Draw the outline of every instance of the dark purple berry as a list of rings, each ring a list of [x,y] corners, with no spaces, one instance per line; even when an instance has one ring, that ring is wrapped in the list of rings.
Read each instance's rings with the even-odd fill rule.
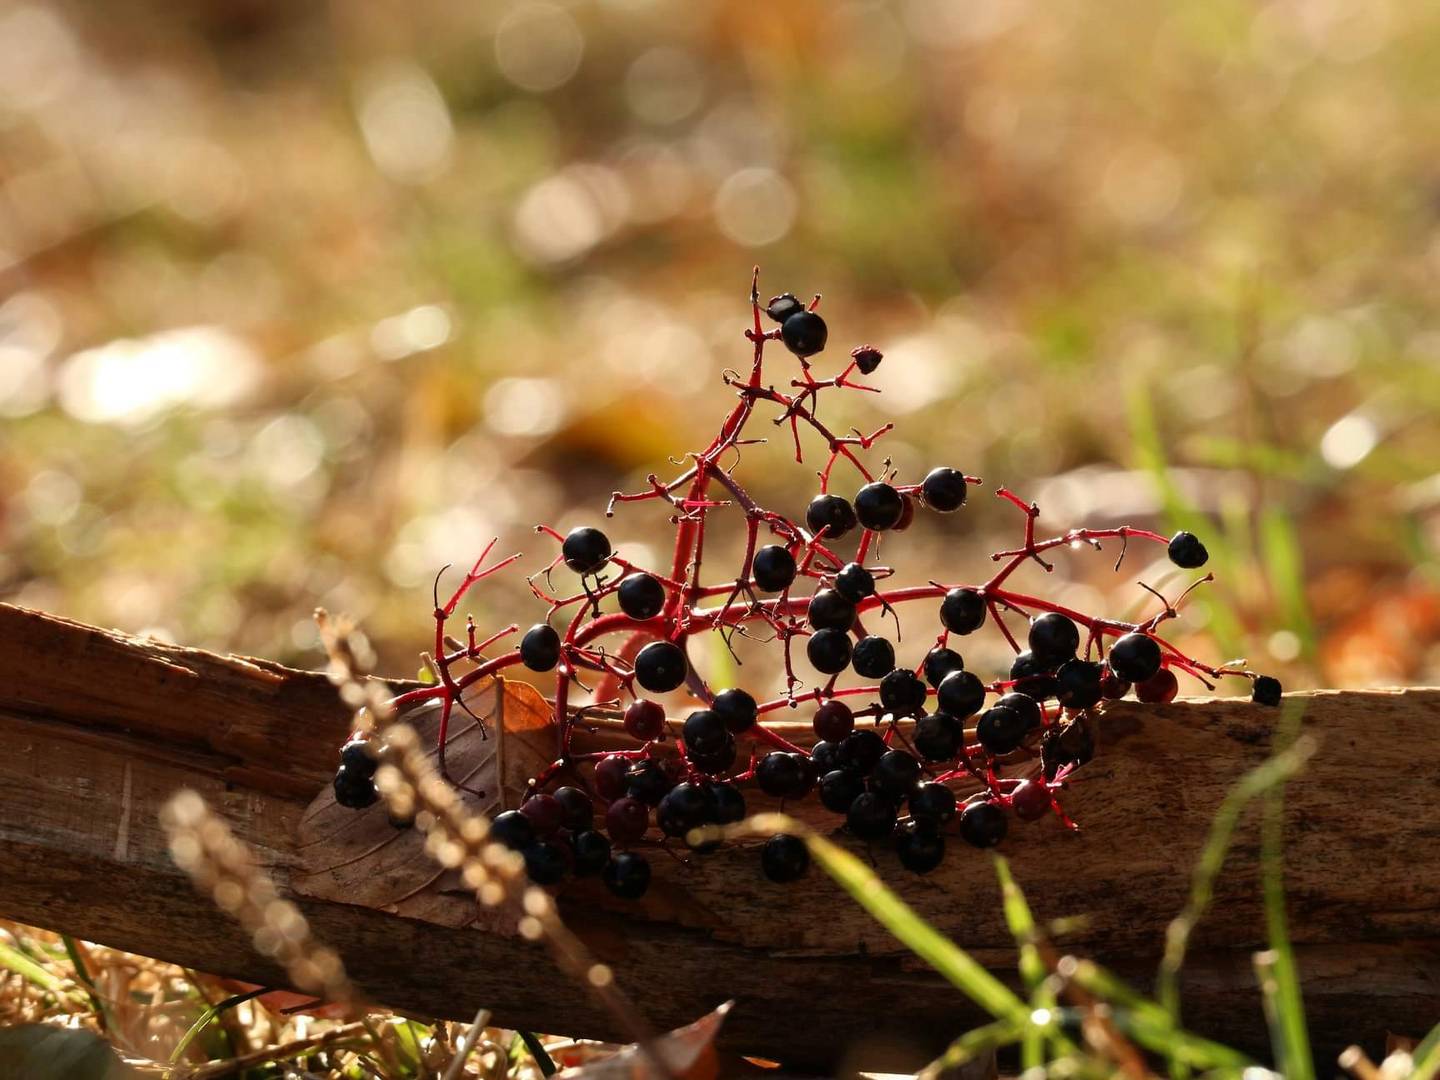
[[[703,755],[713,753],[725,745],[732,737],[723,719],[713,710],[706,709],[693,712],[687,717],[682,726],[682,737],[687,753],[694,751]]]
[[[1080,638],[1079,629],[1071,619],[1057,612],[1048,612],[1032,620],[1029,628],[1028,641],[1031,653],[1049,668],[1057,666],[1062,662],[1075,656],[1079,646]]]
[[[1008,706],[997,704],[983,712],[977,721],[976,732],[978,740],[989,754],[999,756],[1013,752],[1021,745],[1028,730],[1028,726],[1024,717],[1014,709]]]
[[[814,632],[807,641],[806,653],[811,665],[824,674],[837,674],[845,669],[849,663],[851,655],[851,640],[847,632],[836,629],[822,629]]]
[[[811,626],[817,629],[832,629],[848,631],[854,623],[856,613],[854,603],[844,598],[836,589],[822,588],[812,596],[807,607],[807,618]]]
[[[1142,633],[1132,632],[1122,636],[1115,641],[1108,655],[1109,668],[1119,677],[1132,684],[1143,682],[1153,676],[1160,670],[1162,658],[1161,648],[1154,639]]]
[[[362,739],[354,739],[341,746],[341,766],[357,777],[373,777],[378,767],[378,761],[372,752],[369,741]]]
[[[962,635],[967,635],[978,629],[984,624],[986,616],[986,604],[983,596],[975,589],[957,587],[949,590],[942,601],[940,608],[941,623],[950,631]]]
[[[1273,707],[1280,705],[1283,691],[1281,683],[1271,676],[1261,675],[1255,678],[1252,687],[1252,701],[1259,704]]]
[[[380,797],[373,779],[373,773],[368,775],[355,773],[347,766],[343,765],[337,769],[332,785],[336,803],[351,809],[364,809],[374,804]]]
[[[592,829],[594,818],[594,803],[588,794],[580,788],[572,786],[564,786],[553,792],[553,798],[561,805],[564,827],[576,831]]]
[[[822,776],[842,766],[840,742],[836,741],[820,740],[811,747],[810,754],[811,761],[817,776]]]
[[[522,851],[535,842],[536,838],[534,827],[527,816],[517,810],[509,810],[498,814],[491,823],[490,838],[516,851]]]
[[[651,878],[651,868],[649,862],[642,855],[631,852],[622,852],[615,855],[603,871],[602,879],[611,893],[622,899],[638,899],[647,891]]]
[[[901,495],[893,486],[882,481],[874,481],[863,486],[856,496],[854,507],[859,522],[864,528],[874,531],[886,531],[892,529],[900,520],[904,511],[904,503]]]
[[[850,355],[856,366],[861,373],[867,375],[872,374],[880,365],[883,359],[883,354],[877,349],[870,345],[862,345],[853,349]]]
[[[1121,678],[1106,667],[1101,683],[1101,691],[1104,698],[1108,700],[1118,700],[1124,698],[1131,691],[1131,683]]]
[[[717,694],[711,707],[714,712],[721,717],[729,731],[734,734],[742,733],[754,725],[758,716],[758,706],[754,698],[748,692],[738,688],[730,688]]]
[[[1054,695],[1058,689],[1058,683],[1054,674],[1054,667],[1045,663],[1030,650],[1026,650],[1017,654],[1011,666],[1010,677],[1014,682],[1016,690],[1041,701]]]
[[[935,712],[922,717],[916,723],[913,735],[913,740],[917,750],[927,761],[944,762],[953,761],[958,755],[964,743],[964,730],[962,722],[946,712]]]
[[[1008,830],[1008,818],[1003,808],[995,802],[971,802],[961,813],[959,827],[961,837],[968,843],[978,848],[994,847],[1002,841]]]
[[[811,789],[815,780],[814,768],[807,756],[801,754],[786,752],[772,752],[760,760],[755,769],[755,782],[765,794],[778,798],[801,798]]]
[[[656,814],[657,823],[666,836],[681,837],[691,830],[705,824],[712,808],[711,799],[699,784],[683,781],[667,792],[660,802]]]
[[[964,720],[978,711],[983,704],[986,692],[984,685],[971,671],[956,671],[946,676],[937,689],[937,703],[941,711],[949,714],[958,720]]]
[[[582,575],[596,572],[605,565],[612,553],[611,543],[605,533],[593,527],[580,527],[571,531],[562,542],[562,559],[569,568]]]
[[[666,713],[663,707],[656,702],[646,699],[638,699],[624,709],[623,724],[628,734],[639,741],[648,742],[659,738],[665,730]]]
[[[524,800],[520,807],[520,811],[530,822],[536,835],[542,837],[547,837],[558,831],[564,822],[564,809],[558,800],[549,794],[539,793]]]
[[[764,874],[772,882],[783,884],[793,882],[804,875],[809,866],[810,858],[807,846],[800,838],[786,834],[777,834],[767,841],[761,850],[761,863]]]
[[[895,805],[883,796],[874,792],[866,791],[857,796],[847,811],[847,826],[855,837],[868,842],[879,841],[889,836],[893,831],[896,819]]]
[[[912,818],[941,827],[956,815],[957,803],[954,793],[944,784],[932,781],[921,784],[912,791],[908,799],[908,808]]]
[[[1187,569],[1195,569],[1204,566],[1208,560],[1208,552],[1202,542],[1193,534],[1187,531],[1179,531],[1169,541],[1167,551],[1170,560],[1177,566]]]
[[[824,807],[834,813],[847,813],[857,797],[865,791],[864,778],[855,770],[847,768],[837,768],[824,773],[819,785],[819,798]]]
[[[926,655],[923,666],[923,671],[927,682],[937,690],[944,678],[951,673],[964,670],[964,661],[961,655],[954,650],[941,646],[936,646]]]
[[[613,755],[603,758],[597,762],[594,772],[595,787],[597,792],[603,799],[614,800],[624,795],[627,774],[631,763],[628,759]]]
[[[666,601],[666,592],[658,579],[648,573],[636,572],[628,575],[621,580],[617,590],[619,606],[624,613],[634,619],[643,620],[652,618],[660,613]]]
[[[1044,717],[1042,707],[1037,700],[1021,692],[1013,691],[1002,696],[998,699],[997,704],[1014,710],[1023,720],[1027,732],[1039,727],[1043,723]]]
[[[734,737],[727,733],[726,739],[723,744],[713,749],[703,752],[687,750],[687,757],[693,767],[701,773],[713,776],[727,771],[734,764],[737,754]]]
[[[920,777],[920,764],[911,754],[903,750],[891,749],[881,756],[870,776],[870,781],[872,788],[896,802],[903,801],[915,787]]]
[[[852,651],[852,665],[856,673],[863,678],[872,680],[885,678],[895,670],[895,649],[887,639],[872,635],[862,639],[855,644]]]
[[[774,544],[761,547],[756,551],[752,563],[752,572],[757,588],[767,592],[780,592],[789,586],[795,579],[797,572],[797,565],[793,556],[787,548]]]
[[[943,860],[945,847],[943,836],[931,825],[917,820],[900,824],[894,831],[894,843],[897,856],[902,866],[916,874],[926,874],[938,867]]]
[[[746,803],[743,795],[737,787],[728,783],[714,783],[709,786],[708,792],[711,803],[711,819],[717,824],[724,825],[739,822],[746,816]]]
[[[645,690],[656,693],[662,693],[674,690],[684,683],[688,670],[688,663],[682,649],[670,641],[654,641],[644,646],[635,658],[634,665],[635,678]]]
[[[572,846],[574,858],[574,871],[577,876],[588,876],[601,872],[610,861],[612,848],[609,839],[599,832],[587,829],[577,832],[572,839]]]
[[[1062,664],[1056,673],[1056,695],[1061,705],[1072,710],[1092,707],[1101,700],[1104,671],[1102,664],[1082,659],[1071,659]]]
[[[900,668],[889,673],[880,681],[879,690],[880,701],[884,710],[898,717],[914,716],[923,709],[927,698],[927,687],[909,668]]]
[[[881,757],[888,749],[882,737],[873,730],[866,729],[853,732],[842,741],[841,748],[841,759],[845,767],[853,769],[863,775],[869,775]]]
[[[562,880],[568,868],[568,862],[565,851],[559,845],[542,841],[531,845],[523,850],[523,854],[527,875],[534,884],[545,886],[555,884]]]
[[[874,594],[876,586],[873,574],[859,563],[852,562],[846,565],[835,575],[834,588],[840,595],[853,604],[857,604],[864,599]]]
[[[854,729],[854,716],[852,710],[840,699],[832,699],[819,706],[814,715],[812,722],[815,733],[820,739],[836,742],[843,740]]]
[[[1136,684],[1134,688],[1138,700],[1148,703],[1167,703],[1174,700],[1178,692],[1178,681],[1172,669],[1163,667],[1149,679]]]
[[[792,293],[786,292],[771,298],[765,309],[766,313],[773,321],[782,324],[791,316],[804,310],[804,304]]]
[[[948,513],[958,510],[966,501],[968,489],[964,474],[957,470],[947,467],[938,467],[930,471],[921,483],[921,496],[928,507],[937,511]]]
[[[641,800],[631,797],[619,798],[611,803],[606,812],[606,829],[613,840],[619,843],[633,843],[643,837],[649,825],[649,809]]]
[[[856,512],[849,502],[842,497],[831,494],[822,494],[814,497],[806,508],[806,523],[811,532],[818,535],[823,529],[826,542],[838,540],[851,531],[857,524]]]
[[[533,625],[523,636],[519,648],[520,657],[525,666],[533,671],[542,672],[552,670],[558,662],[561,649],[561,640],[557,631],[546,623]]]
[[[828,329],[822,317],[817,313],[802,309],[789,315],[781,325],[781,338],[787,349],[802,359],[819,353],[825,346],[828,336]]]
[[[627,771],[625,777],[626,794],[654,807],[675,783],[672,776],[660,762],[651,757],[634,762]]]

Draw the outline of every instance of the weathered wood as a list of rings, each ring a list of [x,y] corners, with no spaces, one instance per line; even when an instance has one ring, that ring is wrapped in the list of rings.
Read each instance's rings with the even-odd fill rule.
[[[181,784],[197,788],[259,852],[283,885],[297,868],[296,826],[308,800],[328,779],[349,718],[323,675],[135,639],[0,604],[0,883],[0,912],[16,919],[252,981],[283,981],[224,917],[195,895],[169,859],[155,817],[160,803]],[[874,1042],[880,1061],[903,1065],[979,1018],[820,874],[787,889],[763,881],[750,848],[729,847],[689,864],[657,856],[653,894],[637,908],[584,882],[561,893],[566,918],[614,968],[658,1028],[684,1024],[730,996],[739,1000],[723,1035],[727,1047],[808,1065],[834,1060],[857,1035]],[[1319,1050],[1423,1029],[1440,1016],[1439,817],[1433,809],[1434,761],[1440,748],[1440,690],[1308,693],[1305,723],[1321,749],[1287,797],[1287,870],[1292,922]],[[1067,835],[1052,821],[1017,828],[1005,845],[1016,874],[1041,917],[1089,916],[1073,947],[1147,983],[1212,815],[1239,772],[1264,757],[1277,713],[1237,701],[1203,700],[1165,706],[1113,705],[1102,715],[1102,753],[1081,772],[1066,802],[1085,830]],[[318,933],[341,950],[354,977],[377,1001],[434,1015],[465,1018],[484,1002],[502,1023],[606,1039],[623,1035],[583,992],[568,985],[540,949],[509,936],[440,926],[345,904],[301,899]],[[1248,956],[1264,937],[1256,877],[1254,828],[1243,828],[1186,972],[1186,1016],[1197,1029],[1264,1053],[1266,1041]],[[878,866],[910,903],[990,966],[1007,970],[1014,960],[987,860],[958,846],[935,875],[921,879],[902,873],[889,852],[876,852]]]

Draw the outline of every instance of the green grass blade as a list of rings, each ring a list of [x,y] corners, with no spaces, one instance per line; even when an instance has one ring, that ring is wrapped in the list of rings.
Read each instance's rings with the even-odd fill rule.
[[[1251,800],[1296,774],[1315,751],[1314,740],[1303,736],[1288,747],[1248,772],[1229,791],[1216,814],[1192,877],[1191,891],[1185,907],[1167,929],[1165,950],[1157,978],[1157,995],[1159,1002],[1177,1025],[1179,1021],[1179,977],[1190,935],[1206,911],[1213,896],[1215,881],[1221,869],[1241,814]]]
[[[1036,944],[1037,932],[1033,915],[1023,894],[1013,877],[1006,859],[997,853],[992,858],[1001,885],[1003,908],[1008,928],[1016,940],[1019,956],[1019,971],[1027,990],[1033,993],[1046,978],[1047,971]]]
[[[1029,1007],[969,955],[934,929],[881,881],[879,877],[852,854],[788,819],[781,819],[789,825],[774,831],[788,831],[803,835],[813,858],[863,907],[893,935],[933,967],[950,982],[997,1019],[1007,1019],[1021,1026],[1028,1021]]]
[[[949,1045],[942,1055],[922,1070],[916,1080],[936,1080],[950,1071],[973,1061],[981,1055],[1012,1044],[1020,1037],[1021,1026],[1008,1019],[1001,1019],[967,1032]]]
[[[167,1062],[172,1065],[178,1064],[189,1047],[200,1034],[224,1012],[269,991],[269,987],[262,987],[255,990],[227,998],[207,1008],[188,1029],[177,1044]]]
[[[85,989],[93,1011],[99,1017],[104,1029],[109,1032],[115,1030],[109,1009],[100,996],[85,964],[74,938],[68,934],[62,934],[61,937],[64,948],[75,972],[77,980]]]
[[[1278,507],[1267,507],[1261,514],[1259,525],[1261,549],[1267,580],[1275,591],[1283,621],[1287,627],[1300,638],[1303,658],[1313,661],[1316,648],[1316,630],[1305,593],[1306,576],[1303,564],[1303,553],[1290,515]]]
[[[0,942],[0,966],[8,969],[42,990],[78,1003],[84,1003],[83,996],[67,988],[62,981],[25,953],[3,942]]]
[[[1437,1024],[1427,1035],[1415,1049],[1412,1056],[1413,1070],[1409,1080],[1433,1080],[1440,1071],[1440,1024]]]

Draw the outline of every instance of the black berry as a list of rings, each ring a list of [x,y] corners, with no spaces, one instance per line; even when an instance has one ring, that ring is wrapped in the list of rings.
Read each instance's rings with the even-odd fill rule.
[[[755,782],[765,794],[779,798],[799,798],[808,793],[815,780],[814,768],[807,756],[801,754],[785,752],[772,752],[760,760],[755,769]]]
[[[876,481],[864,485],[857,494],[854,505],[856,515],[861,525],[872,531],[884,531],[892,529],[900,520],[904,510],[904,503],[901,495],[893,486],[882,481]]]
[[[644,646],[635,658],[634,665],[635,678],[644,689],[658,694],[674,690],[684,683],[688,670],[688,664],[683,650],[672,642],[664,641],[654,641]]]
[[[1046,663],[1029,650],[1024,650],[1016,655],[1011,665],[1010,678],[1014,681],[1016,690],[1039,700],[1054,696],[1058,689],[1058,685],[1054,672],[1054,666]]]
[[[721,717],[729,731],[735,734],[739,734],[749,729],[755,722],[758,716],[758,706],[754,698],[747,692],[738,688],[731,688],[717,694],[712,705],[712,710]]]
[[[781,325],[781,338],[788,350],[800,358],[806,358],[822,351],[828,338],[828,329],[824,320],[819,314],[802,309],[788,316]]]
[[[854,769],[863,775],[869,775],[881,757],[888,749],[881,735],[872,730],[867,729],[852,732],[841,744],[841,759],[845,766]]]
[[[1107,667],[1101,681],[1101,691],[1104,698],[1108,700],[1118,700],[1124,698],[1131,689],[1131,684],[1117,675]]]
[[[652,758],[648,758],[633,762],[625,775],[625,786],[627,795],[651,806],[656,806],[674,784],[673,778],[660,762]]]
[[[1079,630],[1075,623],[1067,617],[1057,612],[1048,612],[1032,620],[1029,628],[1028,641],[1032,654],[1040,661],[1050,667],[1058,666],[1064,660],[1074,657],[1078,649],[1080,640]]]
[[[822,588],[811,597],[807,609],[807,620],[816,629],[832,629],[848,631],[854,622],[856,612],[854,604],[834,589]]]
[[[761,863],[764,874],[772,882],[783,884],[795,881],[804,875],[809,866],[810,858],[807,846],[800,838],[786,834],[777,834],[769,839],[764,845],[761,852]]]
[[[638,572],[629,574],[621,580],[617,590],[618,601],[622,611],[633,619],[642,620],[649,619],[660,613],[666,600],[666,592],[658,579],[648,573]]]
[[[907,797],[918,782],[920,774],[920,764],[912,755],[903,750],[891,749],[881,756],[870,776],[870,781],[873,789],[897,802]]]
[[[1108,656],[1110,669],[1121,678],[1133,684],[1145,681],[1153,676],[1160,670],[1162,657],[1160,646],[1150,637],[1141,633],[1132,632],[1119,637],[1112,646]]]
[[[372,777],[378,767],[378,760],[371,751],[368,740],[354,739],[343,745],[341,749],[341,766],[357,777]]]
[[[902,866],[918,875],[928,873],[938,867],[943,860],[945,846],[943,837],[933,826],[917,820],[901,824],[895,829],[894,842],[897,856]]]
[[[554,800],[561,805],[564,827],[577,831],[592,829],[594,817],[594,803],[588,794],[581,789],[573,786],[563,786],[553,793]]]
[[[880,365],[883,359],[883,354],[877,349],[869,345],[862,345],[853,349],[850,355],[856,366],[861,373],[867,375],[872,374]]]
[[[887,639],[872,635],[862,639],[855,644],[852,651],[852,665],[856,673],[865,679],[883,679],[895,670],[895,649]]]
[[[706,709],[693,712],[687,717],[682,726],[682,737],[687,753],[693,750],[703,755],[717,751],[725,745],[732,737],[722,717],[713,710]]]
[[[1044,715],[1040,704],[1037,700],[1022,692],[1013,691],[1002,696],[998,699],[997,704],[1014,710],[1024,722],[1027,731],[1035,729],[1043,723]]]
[[[943,599],[940,608],[941,623],[950,631],[958,634],[967,635],[978,629],[984,624],[986,616],[986,605],[983,596],[975,589],[957,587],[949,590]]]
[[[818,534],[825,529],[825,540],[838,540],[851,531],[857,524],[856,512],[849,502],[842,497],[831,494],[822,494],[814,497],[807,506],[806,515],[807,526],[812,533]]]
[[[605,565],[612,553],[611,543],[605,533],[593,527],[580,527],[571,531],[562,542],[562,559],[569,568],[580,574],[592,574]]]
[[[1104,669],[1101,664],[1083,659],[1071,659],[1062,664],[1056,673],[1056,695],[1061,705],[1071,709],[1088,708],[1095,705],[1101,700]]]
[[[659,738],[665,729],[666,714],[664,708],[656,702],[646,699],[638,699],[625,708],[622,721],[627,732],[631,737],[643,742],[652,741]]]
[[[572,847],[574,858],[574,871],[577,876],[588,876],[602,871],[611,859],[611,845],[609,839],[599,832],[587,829],[577,832],[572,839]]]
[[[819,798],[824,807],[834,813],[847,813],[858,796],[864,792],[865,786],[864,778],[855,770],[847,768],[837,768],[824,773],[819,785]]]
[[[725,772],[734,764],[737,753],[734,737],[727,733],[726,740],[721,746],[703,752],[686,750],[690,763],[699,771],[708,775],[715,775]]]
[[[894,829],[897,814],[894,805],[886,798],[874,792],[866,791],[857,796],[847,811],[847,826],[856,837],[865,841],[877,841],[888,837]]]
[[[942,646],[936,646],[926,655],[923,666],[923,671],[927,682],[937,690],[944,678],[951,673],[964,670],[964,661],[962,656],[953,650]]]
[[[533,625],[523,636],[519,648],[520,657],[526,667],[537,672],[549,671],[555,667],[559,659],[561,648],[561,640],[557,631],[546,623]]]
[[[539,793],[529,797],[521,804],[520,811],[529,820],[536,835],[542,837],[547,837],[558,831],[564,822],[564,810],[559,801],[549,794]]]
[[[983,704],[986,691],[983,683],[970,671],[957,671],[946,676],[937,689],[937,703],[940,709],[958,720],[964,720],[978,711]]]
[[[978,719],[976,729],[977,739],[989,754],[999,756],[1013,752],[1021,745],[1028,729],[1025,719],[1019,712],[1008,706],[997,704],[986,710]]]
[[[940,512],[954,512],[964,505],[967,497],[968,487],[963,473],[948,467],[937,467],[927,474],[921,485],[921,496],[928,507]]]
[[[838,742],[850,734],[854,726],[854,716],[852,710],[842,701],[833,698],[818,707],[811,722],[816,734],[820,739]]]
[[[804,305],[794,294],[786,292],[771,298],[765,309],[767,315],[774,321],[782,324],[791,316],[804,310]]]
[[[536,841],[535,831],[529,819],[518,810],[509,810],[498,814],[491,823],[490,838],[516,851],[522,851]]]
[[[880,681],[879,696],[882,708],[898,717],[914,716],[923,709],[927,698],[926,684],[907,668],[898,668],[887,675]]]
[[[834,629],[822,629],[814,632],[809,638],[806,645],[806,653],[811,665],[823,674],[837,674],[845,669],[851,658],[851,639],[845,631]]]
[[[524,858],[527,874],[531,881],[538,885],[553,885],[562,880],[568,867],[568,862],[564,850],[556,844],[545,842],[538,842],[524,849],[522,853]]]
[[[797,573],[797,565],[793,556],[787,548],[774,544],[761,547],[756,551],[752,563],[752,572],[757,588],[767,592],[779,592],[788,587],[794,580]]]
[[[711,800],[699,784],[683,781],[670,790],[661,800],[656,812],[656,822],[667,836],[681,837],[691,830],[705,824],[712,808]]]
[[[337,803],[351,809],[363,809],[372,805],[380,798],[373,779],[373,774],[355,773],[347,766],[342,765],[336,772],[333,783],[334,796]]]
[[[1170,539],[1167,550],[1170,560],[1177,566],[1187,569],[1194,569],[1204,566],[1208,560],[1208,551],[1198,537],[1188,531],[1179,531]]]
[[[840,767],[843,763],[840,756],[841,750],[839,741],[819,740],[811,747],[810,756],[812,764],[817,775],[822,776]]]
[[[1280,705],[1283,689],[1281,683],[1276,679],[1270,676],[1260,675],[1255,678],[1252,687],[1252,701],[1259,704],[1273,707]]]
[[[922,717],[916,723],[913,735],[914,744],[917,750],[928,762],[947,762],[955,759],[963,746],[964,730],[962,722],[946,712],[935,712]]]
[[[959,828],[960,834],[967,843],[979,848],[988,848],[998,845],[1008,832],[1008,818],[1001,806],[992,802],[977,802],[967,805],[960,817]]]
[[[955,816],[957,809],[955,794],[944,784],[932,781],[921,784],[912,791],[908,799],[908,808],[912,818],[938,826],[943,825]]]
[[[859,563],[851,562],[843,567],[835,576],[834,587],[839,594],[854,605],[875,593],[875,580],[873,574]]]
[[[721,825],[732,824],[743,820],[746,815],[746,803],[743,795],[737,787],[728,783],[714,783],[709,786],[708,792],[711,803],[711,817],[714,822]]]
[[[639,899],[647,890],[651,880],[651,868],[649,862],[641,855],[631,852],[622,852],[615,855],[603,871],[602,879],[611,893],[623,899]]]

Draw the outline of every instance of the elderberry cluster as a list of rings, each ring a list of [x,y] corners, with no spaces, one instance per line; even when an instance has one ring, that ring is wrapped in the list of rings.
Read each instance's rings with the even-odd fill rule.
[[[951,838],[982,849],[1004,841],[1012,818],[1024,822],[1052,815],[1074,828],[1056,798],[1072,773],[1096,753],[1099,704],[1131,694],[1147,704],[1172,701],[1183,673],[1202,682],[1229,675],[1250,678],[1255,702],[1279,704],[1281,684],[1240,665],[1212,666],[1185,655],[1157,632],[1190,590],[1172,603],[1152,590],[1162,610],[1138,624],[1091,615],[1015,589],[1010,580],[1021,567],[1058,547],[1119,542],[1121,561],[1131,539],[1163,543],[1174,566],[1195,571],[1208,561],[1205,545],[1191,532],[1165,536],[1138,528],[1073,529],[1052,538],[1036,538],[1037,508],[1003,487],[995,493],[1025,515],[1024,544],[990,556],[998,568],[981,583],[888,588],[895,569],[880,559],[882,540],[909,527],[919,509],[955,514],[980,478],[940,465],[915,483],[900,483],[887,461],[875,472],[861,458],[885,432],[836,434],[816,415],[819,396],[836,389],[875,390],[854,379],[875,372],[884,358],[874,346],[858,346],[839,375],[819,380],[810,365],[829,337],[817,305],[785,292],[762,306],[753,282],[750,376],[726,374],[738,400],[707,447],[686,456],[694,465],[666,483],[652,473],[647,490],[612,495],[607,517],[622,503],[655,500],[671,506],[675,557],[669,568],[642,567],[624,557],[599,527],[583,526],[564,534],[538,527],[560,545],[557,556],[528,583],[550,610],[505,653],[485,655],[501,634],[457,647],[444,630],[466,590],[518,556],[482,570],[488,548],[447,604],[435,606],[437,685],[402,695],[395,704],[442,703],[439,751],[442,772],[448,719],[467,687],[512,665],[556,674],[555,717],[559,755],[533,782],[524,804],[495,818],[492,835],[522,853],[535,883],[598,875],[614,895],[634,899],[646,893],[651,873],[645,852],[672,843],[703,855],[718,845],[704,826],[733,824],[745,817],[747,789],[786,803],[814,795],[848,833],[865,844],[890,843],[902,867],[924,874],[941,864]],[[745,427],[759,404],[777,405],[803,462],[802,429],[817,435],[828,454],[816,493],[796,519],[757,503],[734,476]],[[785,691],[769,701],[742,687],[712,688],[689,663],[688,643],[700,633],[718,633],[728,646],[759,628],[781,653]],[[743,516],[746,551],[737,572],[708,581],[703,572],[704,539],[713,514],[726,510]],[[576,689],[590,693],[584,711],[613,708],[633,748],[589,753],[574,749]],[[992,625],[1015,650],[1012,664],[986,681],[969,668],[955,643]],[[760,848],[761,871],[774,882],[796,881],[808,868],[807,846],[795,836],[777,835]],[[373,762],[348,744],[334,784],[337,802],[358,807],[374,802]],[[923,655],[901,662],[898,607],[929,606],[935,634]],[[815,741],[804,748],[765,723],[768,715],[808,709]],[[783,390],[765,379],[764,349],[778,340],[799,368]],[[580,590],[568,596],[554,593],[550,573],[562,565],[580,577]],[[693,702],[681,719],[658,698],[683,690]],[[860,474],[855,487],[838,491],[831,475],[842,464]],[[879,631],[887,618],[895,622],[894,640]],[[1024,621],[1023,643],[1010,626]]]

